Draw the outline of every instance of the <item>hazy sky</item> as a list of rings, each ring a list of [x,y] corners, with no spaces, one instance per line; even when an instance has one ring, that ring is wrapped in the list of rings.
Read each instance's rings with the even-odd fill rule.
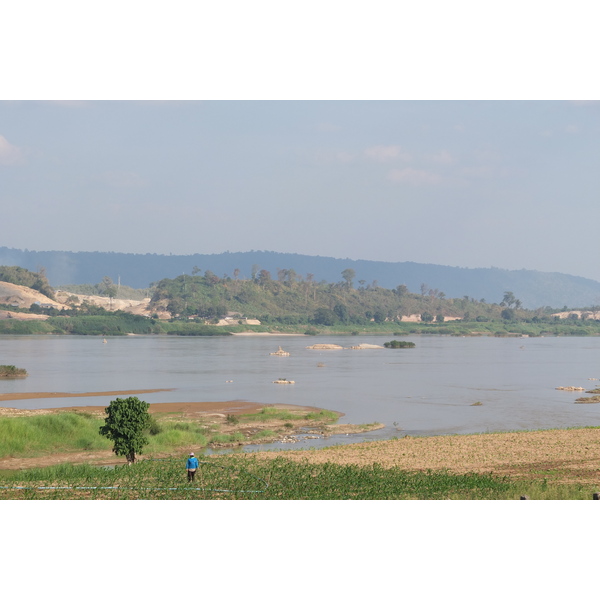
[[[21,249],[190,254],[230,251],[267,250],[344,258],[434,263],[468,267],[524,268],[575,274],[600,280],[599,243],[594,224],[600,217],[599,171],[600,159],[600,104],[591,102],[547,101],[113,101],[79,102],[0,101],[0,186],[2,212],[0,245]]]

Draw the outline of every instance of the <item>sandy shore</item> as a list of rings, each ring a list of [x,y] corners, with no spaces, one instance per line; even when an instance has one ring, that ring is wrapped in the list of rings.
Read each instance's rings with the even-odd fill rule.
[[[175,388],[170,388],[166,389],[153,389],[131,390],[96,392],[83,392],[79,393],[57,392],[36,392],[10,393],[0,394],[0,401],[6,401],[45,398],[58,398],[81,397],[104,396],[129,396],[160,392],[171,391]]]
[[[244,401],[228,401],[226,402],[191,402],[169,403],[151,403],[149,409],[149,413],[178,413],[185,417],[196,417],[204,415],[213,415],[224,416],[228,414],[246,414],[259,412],[265,405],[279,409],[313,411],[319,408],[285,404],[268,404]],[[102,414],[104,416],[104,406],[75,406],[40,409],[20,409],[0,407],[0,416],[32,416],[67,411],[85,412]],[[89,393],[87,394],[74,394],[75,397],[105,395],[105,393]],[[130,395],[138,392],[132,390],[123,392],[111,392],[111,394]],[[44,394],[40,397],[45,398],[49,396]],[[154,391],[167,391],[165,390],[150,390]]]
[[[271,337],[276,336],[300,336],[304,337],[306,335],[302,333],[290,333],[268,332],[257,332],[248,331],[244,332],[231,332],[231,335],[240,336],[267,336]]]

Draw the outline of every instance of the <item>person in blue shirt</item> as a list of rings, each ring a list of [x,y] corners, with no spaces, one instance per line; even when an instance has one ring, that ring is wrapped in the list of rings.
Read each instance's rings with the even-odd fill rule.
[[[187,472],[188,482],[194,482],[195,473],[199,466],[198,459],[195,457],[193,452],[191,452],[188,459],[186,464]]]

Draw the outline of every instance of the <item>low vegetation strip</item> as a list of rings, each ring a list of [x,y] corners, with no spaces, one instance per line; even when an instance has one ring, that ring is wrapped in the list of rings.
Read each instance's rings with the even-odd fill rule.
[[[508,480],[487,475],[470,474],[458,475],[445,472],[411,473],[395,469],[385,469],[378,465],[363,467],[327,463],[310,467],[281,458],[268,462],[249,457],[224,456],[202,461],[193,483],[185,482],[184,460],[157,461],[146,460],[129,467],[124,466],[111,470],[101,469],[87,465],[58,467],[11,474],[0,480],[0,498],[43,499],[271,499],[279,500],[292,499],[336,500],[345,499],[438,499],[451,498],[494,499],[514,492]]]
[[[12,379],[15,378],[22,378],[27,377],[28,374],[25,368],[18,368],[13,365],[0,365],[0,378]]]
[[[198,412],[194,413],[151,411],[150,418],[144,428],[147,445],[143,451],[144,455],[164,456],[175,453],[181,448],[199,450],[208,447],[238,446],[258,441],[262,443],[286,437],[301,429],[308,427],[328,436],[340,426],[346,433],[351,425],[334,425],[341,413],[290,406],[286,409],[257,405],[247,413]],[[57,408],[39,415],[36,411],[14,411],[8,408],[0,420],[0,469],[25,468],[30,465],[54,464],[58,462],[86,462],[92,458],[106,462],[120,460],[110,453],[111,443],[99,433],[99,427],[105,424],[105,415],[100,406],[68,411]],[[377,428],[377,424],[355,426],[360,430]],[[222,403],[215,409],[227,410]],[[226,403],[229,410],[235,408]]]
[[[392,340],[392,341],[384,343],[384,347],[389,348],[395,349],[400,348],[414,348],[415,346],[414,342],[404,341]]]

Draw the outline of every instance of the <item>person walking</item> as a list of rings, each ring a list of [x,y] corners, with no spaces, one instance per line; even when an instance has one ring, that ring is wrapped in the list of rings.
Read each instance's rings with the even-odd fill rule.
[[[186,465],[188,482],[194,482],[195,473],[199,466],[198,459],[195,457],[193,452],[191,452],[187,461]]]

